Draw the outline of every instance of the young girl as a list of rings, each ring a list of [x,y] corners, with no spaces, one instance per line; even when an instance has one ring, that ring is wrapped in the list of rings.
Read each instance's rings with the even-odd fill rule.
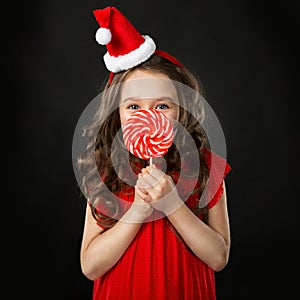
[[[128,81],[150,78],[161,80],[170,79],[186,86],[201,95],[203,91],[197,79],[176,59],[167,53],[156,49],[156,45],[150,37],[140,35],[128,20],[114,7],[93,11],[100,27],[96,34],[98,43],[107,45],[107,52],[104,57],[105,64],[111,75],[104,88],[99,108],[94,117],[94,123],[84,130],[91,139],[84,154],[79,158],[79,165],[84,174],[82,187],[88,197],[80,257],[82,270],[85,276],[94,282],[93,299],[164,300],[216,299],[214,272],[222,270],[227,265],[230,249],[230,234],[224,178],[231,168],[224,158],[209,150],[209,141],[199,121],[203,112],[200,102],[195,101],[189,110],[185,109],[187,98],[174,96],[137,98],[129,97],[124,86]],[[148,162],[132,155],[126,148],[122,139],[122,126],[134,112],[141,109],[156,109],[183,126],[192,138],[200,164],[199,170],[193,168],[192,155],[189,151],[181,152],[186,145],[184,136],[179,135],[164,156],[166,166],[164,171],[159,159],[150,167]],[[200,199],[206,187],[208,180],[217,182],[218,176],[222,177],[215,191],[205,206],[200,206]],[[184,168],[189,169],[196,175],[197,185],[190,185],[188,175],[178,185],[180,174],[185,172]],[[220,168],[212,168],[212,159]],[[99,174],[99,181],[94,175]],[[222,162],[226,166],[222,170]]]

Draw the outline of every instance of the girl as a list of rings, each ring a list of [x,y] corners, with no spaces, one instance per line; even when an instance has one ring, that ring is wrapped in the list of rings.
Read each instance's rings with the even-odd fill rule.
[[[203,90],[197,79],[177,60],[169,54],[157,50],[151,38],[139,35],[125,17],[114,6],[94,12],[97,20],[103,30],[98,35],[98,41],[107,44],[108,51],[104,60],[111,75],[104,88],[99,108],[95,115],[94,123],[84,130],[91,140],[79,161],[83,175],[83,189],[88,197],[80,257],[82,271],[85,276],[94,282],[93,299],[129,300],[164,299],[180,300],[205,299],[216,299],[214,272],[222,270],[227,265],[230,249],[230,235],[225,184],[224,179],[230,168],[229,164],[220,156],[209,150],[208,140],[198,120],[203,112],[200,102],[194,101],[191,110],[185,109],[186,97],[158,97],[136,98],[128,97],[123,84],[132,80],[137,80],[142,78],[169,79],[189,87],[199,94],[203,94]],[[165,155],[166,169],[164,173],[159,160],[150,168],[147,161],[142,160],[128,152],[122,139],[121,127],[135,111],[141,109],[155,109],[181,124],[190,135],[197,149],[197,157],[200,162],[200,170],[193,168],[191,151],[180,152],[186,145],[184,136],[180,135]],[[199,205],[199,200],[206,186],[208,179],[213,180],[222,175],[221,183],[204,208]],[[186,169],[197,175],[197,185],[191,185],[186,175],[179,185],[179,173],[184,172],[181,161],[185,162]],[[128,32],[134,40],[134,50],[122,45],[122,41]],[[217,166],[225,162],[225,170],[211,168],[212,158],[217,162]],[[121,61],[116,59],[118,50],[121,55]],[[119,35],[123,25],[127,31]],[[134,52],[135,59],[126,54]],[[95,173],[100,175],[101,180],[97,180]],[[105,23],[108,17],[110,19],[109,26]],[[146,49],[139,52],[144,44]],[[141,41],[142,47],[137,41]]]

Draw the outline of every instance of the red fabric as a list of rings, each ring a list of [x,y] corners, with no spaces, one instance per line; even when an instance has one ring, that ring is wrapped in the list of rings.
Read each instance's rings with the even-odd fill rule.
[[[178,235],[166,217],[163,217],[160,212],[155,211],[153,216],[155,221],[150,220],[142,225],[136,236],[117,264],[98,279],[94,281],[93,300],[166,300],[170,299],[175,300],[216,300],[214,271],[191,252],[191,251]],[[213,207],[221,196],[220,188],[208,207]],[[191,207],[198,198],[194,195],[187,200],[186,204]],[[132,203],[134,197],[123,194],[119,194],[122,198]],[[212,157],[209,150],[205,150],[206,157],[209,161]],[[229,165],[224,173],[224,177],[229,172],[230,167]],[[214,156],[218,161],[222,161],[222,157]]]
[[[205,147],[202,151],[206,162],[210,171],[209,178],[209,182],[207,183],[206,194],[208,207],[211,208],[215,205],[222,195],[223,193],[223,179],[231,169],[231,167],[226,160],[222,157],[213,152],[206,148]],[[215,163],[212,165],[212,161]]]
[[[95,17],[100,27],[107,28],[109,28],[110,20],[111,7],[107,7],[104,9],[98,9],[93,11]]]
[[[110,24],[109,28],[112,34],[111,42],[107,44],[107,49],[110,55],[116,57],[130,53],[138,48],[144,43],[145,39],[136,29],[131,23],[119,10],[114,7],[111,7]]]

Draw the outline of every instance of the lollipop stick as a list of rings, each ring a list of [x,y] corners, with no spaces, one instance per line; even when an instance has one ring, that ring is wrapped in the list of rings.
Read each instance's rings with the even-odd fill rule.
[[[152,161],[152,157],[150,157],[150,160],[149,163],[151,167],[153,162]]]

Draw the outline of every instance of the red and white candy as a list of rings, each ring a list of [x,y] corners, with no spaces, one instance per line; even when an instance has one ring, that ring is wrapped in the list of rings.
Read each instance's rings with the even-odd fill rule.
[[[173,126],[170,120],[162,112],[152,109],[147,110],[139,110],[132,115],[123,126],[123,136],[124,142],[128,150],[134,155],[145,160],[156,157],[160,157],[166,154],[173,141],[174,135]]]

